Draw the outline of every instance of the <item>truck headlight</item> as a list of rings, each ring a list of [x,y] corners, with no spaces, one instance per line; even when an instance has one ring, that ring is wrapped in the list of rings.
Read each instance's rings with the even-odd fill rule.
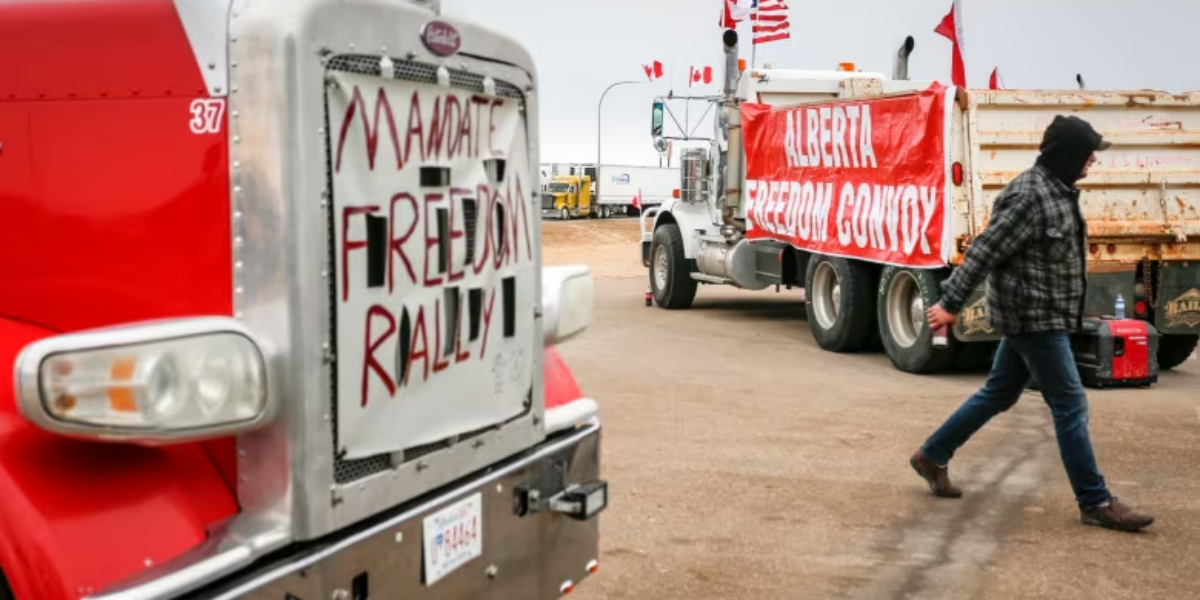
[[[18,408],[25,418],[48,431],[73,436],[158,445],[222,436],[256,428],[274,415],[268,391],[266,364],[261,349],[241,323],[233,319],[218,317],[160,321],[77,333],[43,339],[27,346],[16,361]]]

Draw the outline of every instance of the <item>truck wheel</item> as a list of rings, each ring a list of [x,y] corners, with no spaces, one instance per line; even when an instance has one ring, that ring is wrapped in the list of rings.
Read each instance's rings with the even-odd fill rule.
[[[884,350],[879,326],[873,326],[869,328],[868,337],[863,347],[863,351],[873,353],[885,351]]]
[[[1196,349],[1200,339],[1199,335],[1174,335],[1169,334],[1160,336],[1157,358],[1160,370],[1170,370],[1180,365],[1188,359]]]
[[[562,220],[568,220],[572,217],[568,208],[565,207],[560,210],[560,216]]]
[[[685,309],[691,306],[696,294],[698,282],[690,277],[694,267],[694,260],[685,258],[683,241],[678,225],[671,223],[660,226],[654,233],[651,251],[651,259],[649,272],[651,289],[654,301],[662,309]]]
[[[917,374],[938,372],[946,369],[953,364],[959,345],[951,333],[947,347],[933,347],[932,334],[927,324],[924,313],[926,308],[936,302],[940,296],[939,285],[945,276],[929,271],[888,266],[882,271],[878,293],[878,321],[885,352],[895,367],[904,372]]]
[[[841,258],[814,254],[809,259],[805,277],[805,306],[809,328],[819,347],[830,352],[850,352],[862,349],[868,343],[874,318],[874,270],[866,264]]]

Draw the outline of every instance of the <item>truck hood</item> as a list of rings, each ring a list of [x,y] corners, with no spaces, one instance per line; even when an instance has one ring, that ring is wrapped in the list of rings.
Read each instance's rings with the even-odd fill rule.
[[[18,101],[0,102],[0,291],[0,315],[61,332],[150,319],[203,314],[231,315],[233,294],[228,130],[200,136],[192,132],[185,121],[197,92],[207,86],[179,16],[171,2],[58,3],[0,2],[0,49],[30,60],[0,63],[0,78]],[[86,82],[69,82],[59,76],[79,61],[71,52],[56,51],[47,34],[68,32],[73,45],[106,57],[87,72]]]

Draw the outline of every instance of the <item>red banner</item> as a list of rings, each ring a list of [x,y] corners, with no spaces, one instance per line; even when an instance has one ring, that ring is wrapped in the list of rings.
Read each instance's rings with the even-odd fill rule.
[[[887,264],[926,268],[944,266],[948,261],[948,130],[950,101],[947,88],[936,84],[926,91],[907,96],[777,108],[758,104],[742,104],[742,126],[747,162],[745,195],[748,239],[781,241],[805,250]]]

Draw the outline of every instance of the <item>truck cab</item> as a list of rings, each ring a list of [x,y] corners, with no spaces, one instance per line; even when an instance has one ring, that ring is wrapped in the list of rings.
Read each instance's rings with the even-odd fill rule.
[[[589,327],[592,281],[587,267],[542,268],[538,221],[538,82],[533,62],[521,42],[473,22],[441,16],[437,0],[18,0],[0,4],[0,50],[17,59],[0,64],[0,373],[0,598],[22,600],[204,598],[558,598],[598,568],[598,515],[607,504],[607,484],[599,477],[600,425],[597,403],[584,395],[554,348]]]
[[[559,175],[553,177],[547,188],[547,192],[544,196],[543,205],[543,215],[555,217],[565,220],[578,217],[588,217],[592,215],[593,196],[592,191],[592,177],[585,175]]]

